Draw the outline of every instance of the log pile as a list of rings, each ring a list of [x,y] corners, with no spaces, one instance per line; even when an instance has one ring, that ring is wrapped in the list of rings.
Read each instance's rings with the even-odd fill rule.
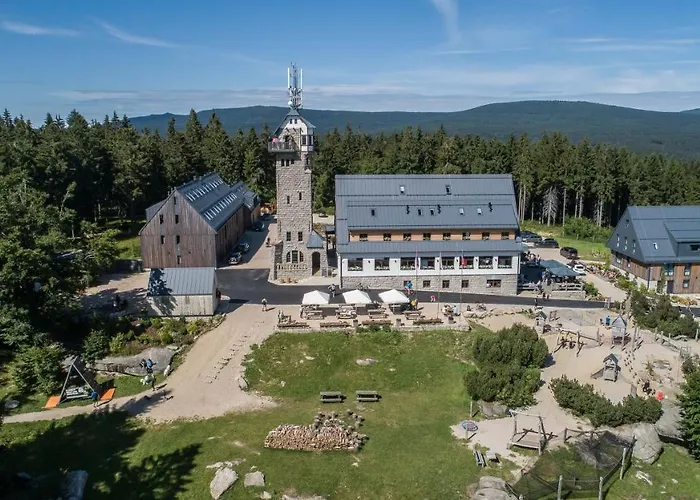
[[[352,423],[348,424],[339,418],[336,412],[328,413],[319,412],[311,425],[306,426],[283,424],[270,431],[265,439],[264,446],[268,448],[310,451],[318,451],[341,450],[358,451],[367,440],[367,436],[358,432],[364,418],[348,409],[347,415],[352,419]]]

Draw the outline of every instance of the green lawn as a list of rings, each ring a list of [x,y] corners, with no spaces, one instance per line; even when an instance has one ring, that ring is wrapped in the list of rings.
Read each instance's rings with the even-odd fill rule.
[[[230,415],[204,421],[149,425],[116,413],[66,419],[56,423],[7,424],[0,427],[0,440],[11,444],[1,463],[12,464],[12,470],[47,476],[39,489],[9,498],[45,498],[59,468],[83,468],[90,474],[86,498],[210,499],[208,486],[215,472],[205,466],[220,461],[246,459],[237,469],[240,481],[225,495],[226,499],[256,499],[261,492],[242,488],[243,476],[253,465],[266,473],[267,490],[277,499],[284,492],[324,495],[333,499],[466,499],[466,488],[482,474],[508,476],[508,472],[495,466],[479,471],[467,446],[451,436],[449,426],[467,417],[469,402],[461,382],[467,366],[469,333],[443,331],[414,333],[409,335],[383,332],[346,336],[337,333],[277,334],[250,355],[247,375],[251,388],[272,395],[280,402],[276,408],[260,412]],[[318,392],[325,390],[339,390],[351,397],[356,389],[376,389],[384,396],[382,401],[359,409],[366,419],[362,430],[371,439],[360,452],[298,452],[264,449],[262,444],[268,431],[281,423],[308,424],[319,409]],[[634,466],[622,484],[613,486],[614,498],[683,498],[700,488],[692,460],[671,448],[656,465],[644,469],[657,479],[650,488],[634,477]],[[324,410],[358,409],[351,399],[344,405],[325,405]],[[377,358],[376,366],[358,366],[355,359]],[[676,484],[671,481],[675,472],[683,480]]]
[[[116,243],[119,250],[118,259],[137,259],[141,257],[140,248],[140,240],[139,236],[131,236],[117,239]]]
[[[526,221],[521,223],[521,229],[535,232],[544,237],[551,237],[557,240],[561,247],[573,247],[577,249],[580,257],[586,260],[597,260],[601,261],[609,258],[610,251],[606,246],[607,241],[594,241],[575,238],[563,235],[562,226],[549,226],[530,221]]]

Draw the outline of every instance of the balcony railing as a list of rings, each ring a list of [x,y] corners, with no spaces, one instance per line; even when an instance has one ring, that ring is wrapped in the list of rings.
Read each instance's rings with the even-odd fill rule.
[[[295,152],[299,149],[296,144],[292,139],[288,141],[276,141],[278,142],[270,141],[268,143],[268,152]]]
[[[290,271],[304,271],[308,270],[308,264],[304,263],[282,263],[277,265],[277,270]]]

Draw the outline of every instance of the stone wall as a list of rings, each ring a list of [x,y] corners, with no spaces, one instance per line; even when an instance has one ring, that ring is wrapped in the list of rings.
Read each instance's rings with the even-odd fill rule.
[[[371,289],[389,289],[393,288],[402,290],[404,281],[408,278],[413,282],[414,290],[419,291],[470,293],[496,295],[517,295],[517,274],[506,275],[502,274],[485,275],[443,276],[437,275],[422,275],[417,278],[409,278],[402,276],[377,276],[355,277],[342,276],[341,289],[352,289],[362,285]],[[501,279],[501,288],[486,287],[486,281],[492,279]],[[422,288],[423,280],[430,280],[431,284],[430,288]],[[468,288],[461,288],[461,280],[469,280]],[[449,288],[442,288],[442,280],[449,280]]]

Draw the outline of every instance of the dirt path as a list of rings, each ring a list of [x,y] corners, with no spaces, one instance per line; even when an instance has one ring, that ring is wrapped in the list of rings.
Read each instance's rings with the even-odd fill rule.
[[[260,344],[272,334],[278,311],[275,307],[263,314],[257,305],[243,305],[228,315],[221,325],[198,339],[187,354],[183,363],[167,380],[163,388],[155,394],[149,390],[138,395],[119,398],[102,407],[102,411],[124,410],[134,415],[157,422],[162,422],[185,418],[208,418],[222,415],[232,411],[249,411],[274,406],[272,400],[240,390],[237,380],[243,373],[243,360],[253,344]],[[93,411],[92,405],[88,405],[21,414],[5,417],[4,422],[9,423],[59,419],[80,414],[87,414]],[[298,306],[283,307],[285,314],[298,314]]]

